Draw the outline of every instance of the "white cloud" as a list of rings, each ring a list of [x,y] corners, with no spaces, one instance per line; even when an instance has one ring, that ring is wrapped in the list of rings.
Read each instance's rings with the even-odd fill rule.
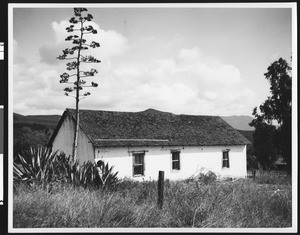
[[[143,61],[135,62],[128,62],[112,67],[104,81],[100,85],[98,95],[94,94],[93,103],[98,103],[97,108],[104,107],[111,110],[138,111],[150,108],[156,108],[160,110],[178,113],[188,113],[208,115],[223,115],[242,114],[248,111],[247,106],[254,98],[254,93],[249,89],[243,89],[242,84],[243,80],[238,68],[233,65],[224,63],[213,58],[203,57],[197,47],[190,50],[184,49],[178,52],[177,57],[171,58],[153,60],[152,63],[143,64]]]
[[[202,59],[201,57],[201,53],[199,48],[195,47],[191,49],[186,49],[184,48],[180,50],[178,57],[181,61],[188,62],[198,61]]]
[[[91,67],[99,69],[99,74],[91,80],[87,80],[99,83],[99,87],[85,89],[93,94],[81,101],[81,108],[127,111],[139,111],[151,108],[177,113],[212,115],[222,115],[245,114],[249,113],[248,107],[255,97],[252,90],[243,87],[243,78],[238,68],[231,64],[225,63],[214,58],[203,55],[200,49],[196,47],[188,49],[184,48],[175,51],[176,56],[158,53],[156,57],[152,55],[151,59],[147,59],[147,51],[143,44],[134,44],[135,54],[134,60],[131,56],[132,48],[126,38],[114,30],[101,30],[98,25],[94,24],[94,28],[98,30],[99,34],[89,36],[91,40],[99,41],[101,45],[100,49],[91,50],[92,55],[102,60],[102,64]],[[67,20],[52,24],[55,35],[55,43],[45,45],[39,50],[42,63],[22,63],[16,62],[14,66],[14,109],[22,114],[44,113],[61,113],[65,108],[74,107],[74,99],[63,95],[63,90],[65,86],[59,83],[59,74],[65,73],[65,63],[54,59],[67,44],[64,40],[66,36],[65,28],[68,24]]]
[[[69,98],[63,96],[63,88],[59,82],[59,73],[55,70],[47,69],[43,66],[38,66],[34,65],[28,66],[28,64],[19,64],[14,66],[13,96],[13,103],[15,112],[19,112],[21,114],[32,114],[36,113],[45,114],[51,112],[51,111],[56,114],[60,114],[62,110],[66,108],[65,104],[69,102]]]
[[[212,100],[210,101],[217,100],[215,99],[219,96],[218,95],[216,92],[210,91],[205,91],[204,93],[204,97],[208,100]]]
[[[23,57],[19,51],[19,44],[14,38],[13,40],[13,59],[14,63],[25,63],[26,61],[27,60]]]
[[[97,34],[90,34],[84,35],[84,39],[88,42],[95,41],[100,43],[100,48],[92,49],[87,52],[102,60],[105,60],[118,55],[125,53],[128,48],[128,39],[123,36],[119,33],[114,30],[108,30],[106,31],[100,28],[98,24],[94,22],[90,22],[85,26],[89,25],[93,26],[93,28],[97,30]],[[70,43],[66,42],[64,38],[75,33],[69,34],[65,29],[71,24],[67,21],[63,20],[58,23],[53,21],[52,28],[54,32],[56,40],[55,43],[57,48],[57,44],[61,48],[63,48],[70,45]]]
[[[59,61],[56,57],[61,54],[62,49],[66,48],[71,46],[70,42],[66,42],[65,38],[69,35],[65,29],[69,24],[68,21],[60,21],[59,23],[53,22],[51,26],[55,37],[53,42],[45,44],[39,48],[39,53],[40,59],[35,56],[24,58],[20,56],[18,42],[14,39],[14,80],[13,85],[14,101],[14,110],[22,114],[45,113],[51,112],[60,113],[66,108],[74,106],[74,99],[69,97],[65,97],[63,90],[65,85],[59,83],[60,75],[65,71],[66,61]],[[114,30],[101,30],[97,24],[91,23],[98,32],[98,34],[91,34],[86,36],[87,42],[96,41],[100,43],[100,48],[93,49],[89,50],[89,54],[103,61],[99,64],[94,64],[90,67],[98,69],[99,75],[95,80],[87,79],[88,84],[91,81],[98,82],[99,77],[108,71],[111,66],[111,60],[115,57],[125,53],[129,46],[126,38]],[[32,55],[37,52],[31,51]]]
[[[71,24],[68,21],[64,20],[63,20],[58,23],[59,22],[52,22],[51,27],[52,25],[52,29],[55,35],[55,43],[58,44],[65,42],[65,38],[69,35],[68,34],[66,31],[66,27],[67,27]]]

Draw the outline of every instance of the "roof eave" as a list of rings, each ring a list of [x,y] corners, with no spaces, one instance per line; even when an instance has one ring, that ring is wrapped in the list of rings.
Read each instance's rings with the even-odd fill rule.
[[[188,144],[181,144],[173,143],[175,144],[169,143],[170,144],[152,145],[131,145],[133,144],[127,145],[118,144],[114,145],[107,145],[103,144],[91,143],[95,146],[94,147],[100,148],[104,148],[113,147],[111,148],[118,147],[125,147],[123,148],[130,147],[157,147],[174,146],[179,146],[196,147],[207,147],[224,146],[243,146],[247,145],[246,143],[242,143],[226,144],[227,143],[219,144],[214,144],[210,145],[206,144],[202,145]]]

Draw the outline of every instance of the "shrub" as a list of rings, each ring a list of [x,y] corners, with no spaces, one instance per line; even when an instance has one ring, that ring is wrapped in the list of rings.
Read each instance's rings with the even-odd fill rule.
[[[282,185],[291,184],[290,177],[286,175],[281,175],[274,172],[260,172],[258,173],[257,173],[255,178],[254,181],[255,182],[259,184],[271,184]]]
[[[210,171],[206,172],[208,173],[199,173],[197,177],[197,179],[201,182],[206,185],[209,185],[215,183],[216,179],[217,181],[217,176],[214,172]]]

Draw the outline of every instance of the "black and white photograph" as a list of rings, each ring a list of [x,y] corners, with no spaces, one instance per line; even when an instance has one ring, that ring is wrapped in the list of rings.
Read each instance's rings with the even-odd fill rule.
[[[216,3],[212,4],[190,3],[59,4],[8,4],[8,91],[9,95],[8,116],[9,123],[8,162],[8,232],[50,232],[217,232],[297,232],[297,73],[297,41],[296,2],[277,3]]]

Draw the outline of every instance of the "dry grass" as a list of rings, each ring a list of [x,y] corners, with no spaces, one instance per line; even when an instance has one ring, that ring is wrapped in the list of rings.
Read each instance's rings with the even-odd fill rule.
[[[232,181],[215,182],[211,184],[204,184],[200,181],[179,181],[175,182],[165,181],[164,204],[162,211],[157,206],[157,182],[134,182],[126,179],[113,190],[91,190],[59,184],[53,187],[51,192],[38,186],[32,187],[21,184],[14,186],[14,199],[13,224],[14,228],[59,227],[82,227],[86,228],[103,227],[206,227],[213,228],[236,227],[240,228],[279,227],[292,227],[292,200],[291,185],[283,180],[271,182],[269,175],[266,183],[261,179],[243,179]]]

